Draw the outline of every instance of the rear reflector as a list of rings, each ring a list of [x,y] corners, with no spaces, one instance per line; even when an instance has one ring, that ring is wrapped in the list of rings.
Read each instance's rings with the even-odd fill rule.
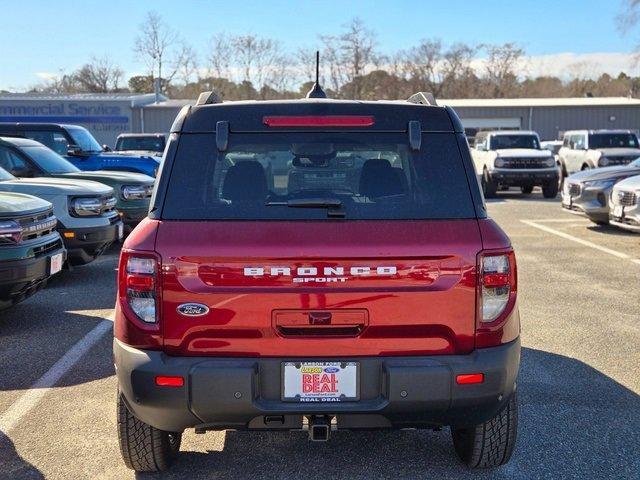
[[[184,381],[183,377],[179,376],[156,376],[155,381],[156,385],[160,386],[173,387],[181,387],[184,385]]]
[[[484,374],[480,373],[476,373],[472,374],[461,374],[456,376],[456,384],[476,384],[483,383],[484,379]]]
[[[359,127],[366,127],[373,126],[375,122],[373,116],[350,116],[340,115],[338,116],[267,116],[263,117],[263,123],[269,127]]]

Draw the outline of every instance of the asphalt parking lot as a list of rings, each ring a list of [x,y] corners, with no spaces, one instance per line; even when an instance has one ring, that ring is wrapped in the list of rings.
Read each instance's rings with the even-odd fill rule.
[[[159,478],[367,478],[599,478],[636,479],[640,477],[640,311],[640,236],[589,224],[587,220],[561,212],[559,201],[543,201],[539,192],[527,198],[506,192],[488,205],[492,216],[509,233],[518,254],[523,354],[519,385],[520,411],[519,439],[512,461],[504,468],[479,473],[466,471],[454,458],[448,431],[336,433],[328,444],[311,444],[304,433],[254,433],[230,432],[184,435],[181,456],[171,471]],[[47,289],[22,304],[0,314],[0,431],[0,479],[34,478],[134,478],[121,462],[115,430],[115,380],[111,357],[111,317],[115,291],[117,250],[113,249],[93,264],[61,274]]]

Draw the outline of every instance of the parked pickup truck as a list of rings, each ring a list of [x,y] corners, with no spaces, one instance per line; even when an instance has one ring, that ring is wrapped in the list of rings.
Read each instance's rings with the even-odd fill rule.
[[[321,98],[287,101],[214,103],[217,95],[207,93],[176,118],[149,214],[125,241],[120,257],[114,331],[114,356],[118,385],[117,428],[124,464],[137,471],[165,470],[178,453],[183,430],[308,430],[310,441],[328,441],[334,430],[450,427],[456,453],[469,468],[495,467],[507,463],[515,446],[517,426],[517,378],[520,356],[516,255],[506,234],[487,216],[462,124],[452,109],[431,104],[432,96],[420,92],[405,102],[332,101]]]
[[[27,298],[45,286],[48,279],[60,271],[66,258],[66,252],[59,234],[56,230],[57,220],[53,213],[53,208],[50,202],[28,195],[18,193],[0,192],[0,308],[6,308]]]
[[[160,163],[160,158],[149,155],[111,152],[106,145],[100,145],[86,128],[80,126],[63,124],[39,123],[0,123],[0,136],[15,136],[29,138],[45,145],[57,153],[63,156],[81,170],[109,170],[126,171],[140,173],[155,177]]]
[[[99,256],[115,241],[123,237],[123,225],[115,208],[116,201],[112,187],[97,182],[86,180],[49,178],[18,179],[0,167],[0,192],[15,192],[35,195],[53,204],[54,213],[57,219],[57,226],[68,252],[68,259],[71,264],[78,265],[89,263]]]
[[[140,154],[147,154],[161,157],[166,146],[167,138],[167,134],[159,133],[125,133],[118,135],[114,151],[119,152],[132,152]]]
[[[0,166],[15,176],[20,178],[51,177],[70,179],[92,180],[110,186],[114,189],[117,201],[116,207],[125,225],[126,230],[130,231],[147,215],[154,184],[154,178],[143,174],[136,173],[104,170],[94,171],[82,171],[61,156],[45,146],[35,141],[23,138],[5,137],[0,137]]]
[[[559,188],[559,173],[553,153],[541,147],[537,133],[530,131],[488,131],[477,133],[472,155],[476,170],[479,176],[485,198],[493,198],[501,187],[518,186],[524,194],[530,194],[535,186],[541,186],[544,198],[556,198]]]

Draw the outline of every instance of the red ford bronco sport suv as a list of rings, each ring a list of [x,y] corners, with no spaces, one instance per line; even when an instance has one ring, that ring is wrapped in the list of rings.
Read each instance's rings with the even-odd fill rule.
[[[515,444],[517,423],[516,381],[520,356],[516,263],[509,239],[487,215],[461,123],[452,109],[438,106],[423,93],[401,102],[336,101],[319,98],[287,101],[215,102],[215,95],[203,94],[194,107],[185,107],[174,123],[148,216],[126,240],[120,259],[114,349],[118,381],[118,434],[125,464],[136,471],[165,470],[178,453],[183,430],[308,430],[311,441],[326,441],[336,429],[438,428],[449,425],[457,454],[468,467],[494,467],[508,462]]]

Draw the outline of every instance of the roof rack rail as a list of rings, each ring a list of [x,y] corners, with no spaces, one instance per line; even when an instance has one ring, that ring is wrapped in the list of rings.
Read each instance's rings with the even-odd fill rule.
[[[214,91],[205,91],[200,94],[196,102],[196,106],[203,105],[207,105],[211,104],[222,103],[222,98]]]
[[[410,96],[407,100],[408,102],[420,104],[433,106],[437,106],[435,97],[432,93],[428,92],[418,92]]]

